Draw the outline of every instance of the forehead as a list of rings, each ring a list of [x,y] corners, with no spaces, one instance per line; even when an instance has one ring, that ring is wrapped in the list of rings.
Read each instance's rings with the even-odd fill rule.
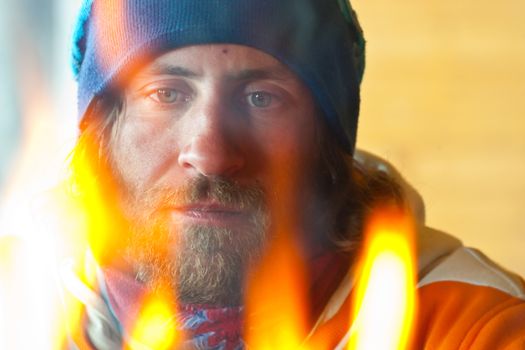
[[[152,60],[136,72],[136,78],[160,75],[175,75],[193,78],[211,77],[215,76],[225,79],[237,80],[250,79],[268,79],[291,82],[306,88],[289,68],[275,58],[259,50],[245,46],[228,44],[210,44],[189,46],[172,50]]]

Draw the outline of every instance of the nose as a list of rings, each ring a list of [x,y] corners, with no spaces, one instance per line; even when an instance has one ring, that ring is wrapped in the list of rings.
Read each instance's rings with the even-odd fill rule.
[[[178,157],[178,164],[187,170],[206,176],[224,176],[231,177],[241,170],[245,164],[245,159],[242,148],[242,132],[240,123],[235,123],[235,119],[221,103],[210,101],[201,101],[200,105],[190,112],[189,121],[190,124],[186,129],[185,135],[183,136],[186,141],[183,145]]]

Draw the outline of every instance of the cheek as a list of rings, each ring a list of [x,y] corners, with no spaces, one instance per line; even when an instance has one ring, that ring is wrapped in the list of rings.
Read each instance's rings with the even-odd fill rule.
[[[288,123],[283,123],[281,127],[268,130],[260,137],[264,138],[260,142],[262,151],[265,155],[267,181],[277,192],[286,194],[291,197],[299,198],[304,192],[309,190],[318,157],[315,123],[312,115],[305,114],[303,119],[296,119]]]
[[[289,117],[283,121],[281,126],[272,130],[267,130],[264,134],[266,145],[266,152],[287,168],[300,170],[307,168],[312,159],[317,144],[316,139],[316,129],[314,117],[311,113],[301,113],[299,117],[293,118]]]
[[[124,120],[120,126],[117,134],[112,145],[113,152],[112,153],[114,163],[125,184],[134,189],[139,191],[148,188],[165,172],[169,165],[177,160],[177,146],[173,140],[177,138],[169,132],[169,126],[158,123],[148,121],[134,120],[130,117],[129,120]]]

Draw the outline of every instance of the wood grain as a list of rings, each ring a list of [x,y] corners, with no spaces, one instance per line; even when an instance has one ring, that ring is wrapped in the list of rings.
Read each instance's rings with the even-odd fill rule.
[[[505,0],[500,2],[433,0],[423,2],[414,0],[353,0],[352,4],[358,13],[367,41],[367,65],[363,88],[358,147],[374,152],[391,161],[422,194],[426,201],[427,223],[460,237],[466,245],[476,247],[504,266],[525,276],[525,22],[525,2],[518,0]]]

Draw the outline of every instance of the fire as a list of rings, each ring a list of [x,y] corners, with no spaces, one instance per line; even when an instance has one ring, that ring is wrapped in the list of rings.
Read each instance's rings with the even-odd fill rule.
[[[379,210],[367,227],[363,252],[355,274],[358,278],[354,293],[353,303],[355,312],[351,316],[351,328],[337,349],[406,349],[409,345],[416,304],[414,288],[415,282],[415,265],[413,253],[413,229],[407,216]],[[308,284],[304,258],[292,234],[296,225],[286,219],[285,210],[278,206],[274,210],[281,224],[261,264],[250,277],[246,302],[246,316],[245,339],[250,349],[306,349],[308,310],[307,296]],[[98,180],[110,181],[111,177],[101,169],[95,174],[89,164],[93,158],[92,140],[85,140],[85,148],[76,148],[72,164],[76,177],[72,183],[64,183],[64,190],[78,186],[83,189],[78,202],[59,207],[61,218],[67,220],[45,228],[51,232],[43,236],[58,238],[57,233],[63,230],[58,226],[71,225],[85,230],[76,230],[77,252],[84,251],[89,245],[98,261],[111,258],[111,238],[117,235],[107,235],[107,230],[118,232],[120,222],[106,212],[108,194],[107,190],[115,189],[112,183],[104,183],[106,192],[102,191]],[[145,299],[142,309],[133,328],[129,349],[150,349],[161,350],[175,348],[182,340],[182,335],[177,329],[175,306],[171,294],[166,293]],[[80,321],[81,305],[69,305],[67,314],[63,315],[58,334],[48,329],[47,339],[49,346],[39,344],[39,348],[59,348],[65,336],[67,324],[75,326]],[[36,260],[43,261],[52,257],[54,241],[36,240],[37,248],[22,257],[26,264],[21,269],[20,276],[31,276],[31,266],[35,265],[35,253],[45,251]],[[46,314],[36,321],[35,330],[40,324],[51,324],[57,317],[51,310],[46,310]],[[92,285],[95,279],[94,270],[87,269],[84,273],[85,284]],[[7,301],[5,291],[0,290],[0,297]],[[316,343],[316,348],[325,349],[329,346]],[[6,320],[0,317],[0,325],[5,328]],[[44,227],[35,227],[35,232],[42,233]],[[0,302],[0,310],[7,308],[7,304]],[[12,344],[0,338],[0,345]],[[32,290],[37,287],[23,285],[24,289]],[[5,265],[8,259],[4,259],[0,264]]]
[[[158,295],[149,298],[144,302],[143,307],[135,324],[131,342],[129,350],[147,349],[156,350],[164,350],[176,348],[176,346],[180,341],[181,336],[177,330],[177,324],[174,318],[175,310],[172,301],[167,293],[164,295]]]
[[[62,170],[63,152],[65,140],[74,135],[59,134],[51,96],[42,74],[43,69],[33,58],[32,45],[23,45],[24,53],[20,55],[22,69],[16,73],[19,77],[21,122],[22,130],[19,147],[10,168],[6,182],[0,192],[0,285],[0,339],[0,347],[11,349],[43,349],[58,348],[54,345],[56,340],[54,326],[58,317],[59,303],[55,270],[57,253],[62,249],[62,243],[51,223],[43,219],[43,209],[48,209],[48,205],[43,202],[44,193],[57,183]]]
[[[295,349],[300,347],[307,335],[307,321],[308,317],[307,300],[308,282],[305,262],[296,231],[298,213],[289,211],[294,207],[294,187],[299,181],[292,181],[292,176],[274,164],[286,164],[292,162],[284,159],[285,155],[275,153],[274,158],[284,157],[278,161],[267,165],[272,169],[273,183],[276,193],[280,193],[280,197],[270,198],[269,208],[273,219],[273,227],[270,231],[271,240],[261,261],[248,278],[246,298],[246,312],[245,339],[249,349]]]
[[[352,328],[347,335],[348,349],[405,349],[409,347],[411,331],[416,307],[415,288],[416,277],[413,244],[413,228],[407,215],[378,212],[368,227],[363,258],[358,269],[359,278],[354,293],[354,313],[352,317]]]
[[[46,278],[56,262],[57,250],[74,250],[77,260],[89,246],[98,262],[107,262],[113,252],[111,248],[118,235],[108,233],[120,232],[118,219],[110,215],[114,210],[108,210],[108,198],[114,197],[115,184],[107,183],[102,187],[100,181],[111,182],[111,176],[103,168],[94,173],[90,165],[97,153],[93,140],[80,140],[73,157],[74,181],[61,183],[60,192],[82,187],[78,202],[56,203],[59,216],[58,222],[50,222],[46,225],[30,225],[30,212],[19,198],[27,199],[35,193],[26,193],[27,188],[39,190],[53,182],[34,175],[33,162],[45,163],[47,158],[43,153],[53,153],[50,149],[42,150],[42,145],[50,147],[50,133],[44,128],[53,113],[45,88],[37,84],[26,84],[37,86],[25,95],[33,98],[25,102],[25,136],[18,163],[11,177],[12,181],[6,191],[10,200],[3,203],[3,216],[11,216],[11,226],[3,225],[1,234],[17,235],[21,240],[0,240],[0,347],[22,349],[60,349],[69,327],[77,327],[81,317],[81,303],[68,305],[67,312],[59,317],[56,310],[60,309],[54,292],[56,280]],[[363,257],[356,274],[359,278],[355,291],[354,307],[356,311],[352,316],[351,329],[340,344],[349,349],[405,349],[409,343],[415,308],[414,282],[415,278],[412,235],[412,228],[408,219],[403,216],[380,213],[368,226]],[[276,202],[272,211],[280,224],[265,259],[251,276],[247,294],[245,339],[250,349],[305,349],[308,316],[307,297],[308,284],[304,258],[291,234],[297,227],[296,223],[288,221],[286,208],[294,206]],[[182,341],[182,335],[177,330],[174,302],[168,293],[146,299],[132,332],[130,349],[150,349],[161,350],[173,348]],[[287,174],[275,174],[275,193],[287,193],[293,187]],[[84,283],[94,285],[95,278],[94,268],[83,271]],[[75,237],[65,245],[63,231],[75,232]],[[56,324],[59,318],[57,330],[50,326]],[[24,329],[16,328],[25,323]]]
[[[245,337],[248,348],[257,350],[274,349],[297,349],[305,339],[306,333],[306,289],[305,272],[302,260],[290,237],[282,237],[273,244],[261,265],[250,278],[246,307],[246,328]]]
[[[357,350],[380,349],[409,349],[416,306],[415,287],[416,276],[415,267],[413,227],[409,216],[392,210],[377,210],[367,226],[364,245],[355,270],[357,281],[352,294],[352,313],[350,317],[350,329],[335,348]],[[330,349],[331,338],[330,333],[321,332],[306,339],[307,305],[304,292],[307,288],[304,266],[301,256],[294,250],[297,245],[286,235],[271,247],[259,270],[252,276],[247,303],[247,343],[249,348],[257,349]],[[341,327],[341,323],[337,322],[330,327]]]

